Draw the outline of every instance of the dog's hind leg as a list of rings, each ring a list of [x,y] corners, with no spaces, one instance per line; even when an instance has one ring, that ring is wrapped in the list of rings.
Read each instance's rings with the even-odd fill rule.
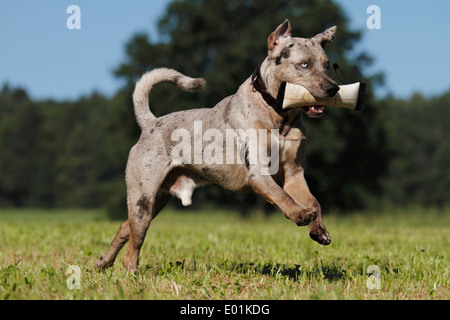
[[[128,222],[130,231],[129,234],[129,244],[123,260],[123,266],[131,273],[138,271],[139,259],[139,253],[144,241],[146,234],[151,222],[155,205],[155,201],[156,195],[145,193],[139,193],[138,198],[131,199],[131,210],[129,214]]]
[[[168,163],[160,159],[159,166],[154,165],[154,171],[133,171],[132,169],[127,172],[127,185],[129,197],[129,214],[128,218],[129,232],[129,243],[126,254],[123,259],[123,265],[129,272],[133,273],[138,270],[139,260],[139,253],[144,241],[148,229],[152,220],[167,203],[171,196],[160,188],[167,174],[170,170],[161,163]]]
[[[96,269],[99,271],[103,269],[111,267],[113,265],[117,255],[123,246],[128,242],[130,233],[129,223],[128,220],[121,224],[112,242],[106,255],[102,255],[99,260],[96,261],[95,264]],[[128,210],[132,209],[131,208],[128,194],[127,201]]]
[[[106,255],[101,256],[101,258],[95,262],[95,266],[98,271],[112,266],[118,254],[121,249],[129,240],[130,234],[129,219],[121,224],[117,233],[112,242]],[[168,193],[159,192],[156,198],[154,214],[153,213],[152,220],[162,210],[171,198],[171,195]],[[131,206],[129,200],[128,203],[129,210],[131,210]]]
[[[106,255],[102,255],[99,260],[95,261],[95,266],[98,271],[112,266],[118,253],[123,246],[128,242],[130,232],[129,227],[128,220],[121,224],[117,233],[112,242]]]

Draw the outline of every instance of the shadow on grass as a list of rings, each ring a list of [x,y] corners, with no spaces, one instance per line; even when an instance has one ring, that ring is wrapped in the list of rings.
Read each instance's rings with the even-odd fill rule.
[[[318,264],[310,268],[306,268],[300,265],[289,265],[289,266],[276,263],[256,264],[252,262],[239,263],[226,260],[222,262],[214,265],[207,266],[205,271],[214,269],[214,271],[231,273],[234,272],[244,274],[257,273],[268,276],[275,277],[286,277],[294,281],[298,281],[301,279],[324,279],[330,281],[330,282],[344,280],[347,278],[347,271],[336,265],[328,265]],[[178,272],[182,270],[187,271],[196,271],[197,267],[196,263],[185,263],[184,259],[182,262],[178,261],[174,262],[168,262],[162,265],[156,266],[145,265],[145,270],[149,270],[161,276],[168,273]]]
[[[238,263],[235,268],[236,271],[245,273],[250,271],[260,273],[260,274],[275,277],[280,277],[278,276],[287,277],[294,281],[298,281],[300,279],[314,279],[321,278],[330,281],[337,281],[345,279],[347,275],[346,271],[335,265],[328,266],[326,265],[316,265],[313,267],[308,269],[300,265],[289,266],[278,264],[273,264],[269,263],[264,265],[251,263]]]

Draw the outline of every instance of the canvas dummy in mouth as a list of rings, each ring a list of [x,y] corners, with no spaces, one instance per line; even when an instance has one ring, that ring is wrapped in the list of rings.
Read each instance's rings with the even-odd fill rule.
[[[341,107],[356,111],[360,111],[365,98],[366,84],[361,82],[339,86],[339,90],[334,97],[320,98],[316,98],[303,86],[285,82],[282,82],[277,97],[277,108],[282,109],[300,108],[307,107],[316,108],[316,106],[322,106]]]

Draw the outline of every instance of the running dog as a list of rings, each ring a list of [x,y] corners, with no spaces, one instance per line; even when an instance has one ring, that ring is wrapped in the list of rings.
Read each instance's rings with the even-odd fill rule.
[[[332,241],[323,223],[320,204],[310,192],[304,177],[304,162],[306,143],[305,127],[302,122],[302,114],[312,117],[319,117],[323,115],[324,106],[308,106],[298,110],[279,110],[275,102],[280,85],[283,81],[304,86],[314,96],[320,98],[333,97],[339,89],[335,81],[331,79],[328,72],[329,62],[324,49],[325,43],[333,41],[337,27],[332,27],[311,38],[292,38],[290,22],[286,19],[268,38],[268,56],[249,78],[241,85],[236,93],[225,98],[212,108],[195,109],[172,113],[158,118],[151,113],[148,103],[149,93],[157,83],[170,82],[187,91],[195,91],[204,88],[205,81],[199,78],[193,79],[174,70],[162,68],[145,73],[137,83],[133,94],[134,112],[142,133],[138,142],[130,151],[126,171],[128,220],[121,225],[107,252],[95,264],[98,270],[112,266],[120,249],[129,241],[129,245],[123,260],[124,268],[133,273],[138,270],[139,253],[151,221],[157,216],[173,195],[181,199],[184,205],[190,204],[194,188],[203,183],[213,183],[235,192],[254,192],[278,208],[285,216],[299,226],[308,225],[311,238],[321,244],[328,245]],[[253,129],[260,134],[268,131],[267,150],[273,150],[272,138],[276,139],[279,152],[277,173],[263,174],[271,162],[257,163],[249,161],[247,139],[238,135],[239,142],[244,146],[241,162],[229,163],[205,163],[208,161],[184,161],[186,154],[175,161],[173,155],[180,136],[174,142],[173,133],[177,130],[193,138],[182,151],[195,158],[200,147],[200,158],[207,145],[202,139],[204,133],[213,128],[223,133],[230,129],[243,130]],[[194,131],[194,123],[201,123],[201,135]]]

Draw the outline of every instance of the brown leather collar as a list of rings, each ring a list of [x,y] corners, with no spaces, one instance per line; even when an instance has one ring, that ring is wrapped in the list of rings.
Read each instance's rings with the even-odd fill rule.
[[[260,72],[260,66],[258,66],[254,71],[251,78],[251,85],[253,86],[253,90],[259,92],[268,105],[275,109],[277,108],[277,99],[276,99],[270,95],[262,78]]]

